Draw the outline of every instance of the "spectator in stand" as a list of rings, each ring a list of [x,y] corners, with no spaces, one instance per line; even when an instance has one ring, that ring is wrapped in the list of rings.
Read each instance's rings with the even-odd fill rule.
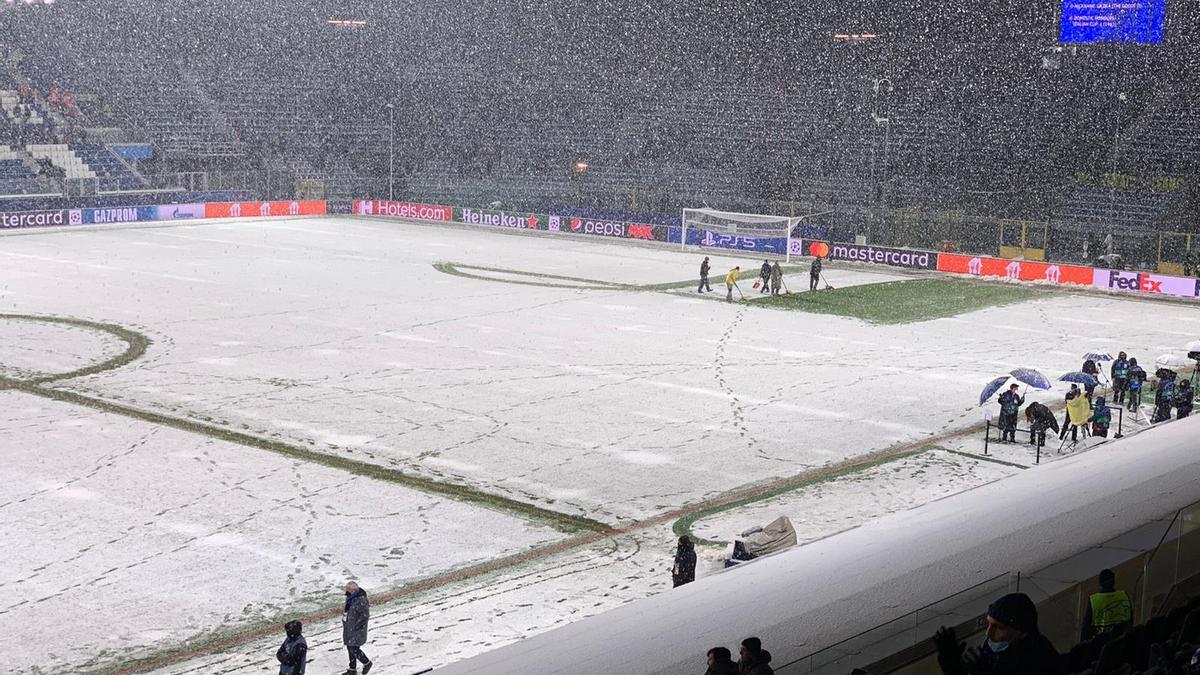
[[[1099,636],[1119,632],[1132,626],[1132,606],[1128,595],[1123,591],[1115,590],[1115,573],[1110,569],[1103,569],[1098,576],[1100,591],[1089,596],[1089,602],[1086,608],[1081,637],[1081,641],[1087,641]]]
[[[32,90],[27,83],[22,83],[17,86],[17,92],[20,103],[25,103],[29,101],[33,98]]]
[[[76,107],[75,95],[69,92],[65,92],[62,97],[62,101],[65,114],[68,116],[74,117],[78,113],[78,109]]]
[[[1176,412],[1177,419],[1182,419],[1188,417],[1192,411],[1193,407],[1193,389],[1189,380],[1185,379],[1179,382],[1175,400]]]
[[[694,581],[697,558],[693,542],[686,536],[681,536],[678,541],[672,571],[673,587],[677,587]]]
[[[50,92],[48,96],[48,101],[51,107],[52,108],[56,108],[59,104],[61,99],[59,90],[56,85],[52,86]]]
[[[1054,415],[1046,405],[1034,401],[1026,409],[1025,413],[1027,422],[1030,426],[1031,439],[1030,444],[1039,447],[1045,446],[1046,429],[1052,429],[1056,432],[1060,431]]]
[[[280,664],[279,675],[304,675],[306,670],[307,652],[307,646],[306,641],[302,634],[302,624],[298,619],[286,623],[284,627],[286,636],[285,640],[277,651],[276,657]]]
[[[721,647],[714,647],[707,652],[707,669],[704,675],[739,675],[738,666],[732,659],[730,650],[723,646]]]
[[[1118,405],[1124,403],[1128,384],[1129,363],[1125,352],[1122,351],[1113,362],[1111,368],[1112,387],[1114,398],[1114,403]]]
[[[756,637],[749,637],[742,641],[740,651],[740,659],[738,663],[738,669],[739,675],[773,675],[774,671],[769,664],[772,658],[771,654],[761,646],[761,640]]]
[[[1135,413],[1141,405],[1141,393],[1147,376],[1144,370],[1139,366],[1136,358],[1130,358],[1129,363],[1128,378],[1126,386],[1129,394],[1128,399],[1128,410]]]
[[[959,643],[954,629],[942,627],[934,636],[934,642],[937,647],[939,664],[944,675],[1059,675],[1063,670],[1062,659],[1052,643],[1039,632],[1036,606],[1028,596],[1022,593],[1012,593],[999,598],[988,608],[986,637],[979,647],[968,649],[964,643]]]

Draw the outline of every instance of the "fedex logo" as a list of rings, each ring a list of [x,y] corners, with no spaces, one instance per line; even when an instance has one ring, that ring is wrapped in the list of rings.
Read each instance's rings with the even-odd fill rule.
[[[1110,271],[1108,278],[1108,287],[1117,289],[1162,294],[1163,281],[1153,279],[1149,274],[1141,274],[1125,273],[1118,271]]]

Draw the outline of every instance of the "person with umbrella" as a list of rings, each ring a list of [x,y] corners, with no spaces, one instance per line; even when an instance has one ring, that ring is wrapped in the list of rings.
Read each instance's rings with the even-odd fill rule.
[[[1001,394],[998,399],[1001,409],[999,421],[999,426],[1001,430],[1001,442],[1016,442],[1015,437],[1017,425],[1017,419],[1020,407],[1025,401],[1024,397],[1017,393],[1018,385],[1014,383],[1010,386],[1009,390]]]
[[[1129,363],[1126,353],[1121,351],[1113,362],[1111,368],[1112,387],[1114,399],[1114,403],[1119,405],[1124,402],[1128,383]]]
[[[1031,439],[1029,444],[1041,447],[1045,445],[1046,430],[1051,429],[1055,432],[1059,431],[1058,423],[1052,411],[1046,406],[1038,402],[1033,402],[1026,409],[1025,413],[1026,419],[1030,426]]]
[[[1095,360],[1088,358],[1084,362],[1081,368],[1081,372],[1090,375],[1098,381],[1101,375],[1101,371],[1098,367]],[[1089,401],[1093,399],[1096,383],[1085,384],[1084,394]]]
[[[1136,358],[1130,358],[1129,363],[1128,378],[1126,383],[1126,387],[1129,394],[1128,399],[1128,409],[1131,413],[1137,411],[1141,404],[1141,394],[1142,388],[1147,377],[1145,370],[1139,366]]]

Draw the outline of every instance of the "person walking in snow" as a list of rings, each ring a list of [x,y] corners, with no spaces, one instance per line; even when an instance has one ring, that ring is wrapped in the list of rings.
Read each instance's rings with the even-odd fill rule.
[[[771,291],[772,295],[779,295],[781,290],[783,274],[781,267],[777,260],[772,266],[770,279],[771,285]]]
[[[822,272],[822,258],[818,256],[814,258],[814,259],[810,267],[810,291],[816,291],[818,287],[818,283]]]
[[[1018,415],[1020,407],[1025,401],[1024,396],[1017,394],[1018,384],[1012,384],[1009,389],[998,397],[998,401],[1001,407],[999,422],[1001,433],[1001,442],[1015,442],[1015,435],[1018,422]]]
[[[770,290],[770,281],[772,269],[769,261],[765,260],[764,261],[760,269],[760,294],[767,294]]]
[[[673,587],[677,587],[694,581],[697,558],[693,542],[686,536],[681,536],[678,540],[672,571]]]
[[[307,652],[307,644],[302,632],[302,623],[298,620],[291,620],[284,625],[286,638],[277,651],[276,657],[280,664],[279,675],[304,675],[306,670]]]
[[[712,291],[709,281],[710,266],[709,257],[706,256],[703,260],[700,267],[700,283],[697,292],[702,294],[707,288],[707,293]]]
[[[361,648],[367,641],[367,637],[369,617],[369,603],[365,591],[359,587],[357,583],[350,581],[345,588],[345,601],[343,619],[343,642],[348,651],[349,665],[344,675],[357,675],[357,665],[360,661],[363,665],[362,675],[367,675],[371,669],[373,664],[369,658],[364,654]]]
[[[1111,365],[1111,372],[1113,396],[1113,402],[1118,405],[1124,403],[1126,393],[1128,385],[1129,362],[1126,353],[1121,351]]]
[[[733,303],[733,292],[740,275],[740,266],[735,266],[727,275],[725,280],[727,287],[727,303]]]

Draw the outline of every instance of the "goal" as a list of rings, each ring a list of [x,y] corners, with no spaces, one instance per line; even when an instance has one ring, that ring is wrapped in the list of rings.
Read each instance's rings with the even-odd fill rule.
[[[793,252],[790,244],[792,228],[804,217],[795,217],[727,212],[710,209],[684,209],[682,213],[682,228],[681,241],[683,248],[694,247],[727,249],[771,257],[781,257],[788,261]],[[800,254],[797,246],[796,255]]]

